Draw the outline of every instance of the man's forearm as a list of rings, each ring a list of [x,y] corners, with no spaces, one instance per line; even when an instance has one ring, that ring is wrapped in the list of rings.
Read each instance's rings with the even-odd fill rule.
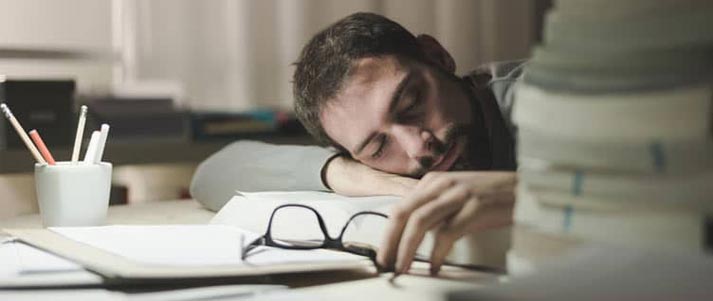
[[[218,210],[234,195],[236,190],[249,191],[282,190],[327,190],[320,177],[321,170],[325,163],[334,153],[327,149],[314,146],[282,145],[275,145],[253,141],[240,141],[231,144],[214,154],[201,163],[194,174],[190,189],[191,195],[206,207],[212,210]]]
[[[324,172],[326,184],[337,193],[350,196],[389,195],[395,195],[402,196],[406,194],[410,188],[416,184],[417,180],[410,178],[384,172],[373,169],[361,163],[342,156],[338,156],[327,163]]]

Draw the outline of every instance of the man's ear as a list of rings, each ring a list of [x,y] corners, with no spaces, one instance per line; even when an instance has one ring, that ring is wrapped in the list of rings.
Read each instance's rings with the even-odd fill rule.
[[[455,61],[446,49],[433,37],[429,35],[425,34],[420,34],[416,38],[422,50],[425,54],[427,58],[437,65],[449,72],[455,73],[456,67]]]

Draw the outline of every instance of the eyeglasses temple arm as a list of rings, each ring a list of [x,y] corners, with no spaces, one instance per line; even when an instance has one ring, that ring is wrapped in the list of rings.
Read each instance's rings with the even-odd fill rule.
[[[244,236],[241,236],[241,260],[245,260],[249,252],[258,246],[263,245],[265,236],[261,236],[251,242],[247,245],[244,244],[244,240],[245,240]]]

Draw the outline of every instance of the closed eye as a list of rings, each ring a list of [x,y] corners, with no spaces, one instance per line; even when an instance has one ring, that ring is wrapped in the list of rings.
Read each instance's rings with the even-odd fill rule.
[[[386,135],[381,135],[379,138],[379,145],[377,149],[371,156],[373,159],[377,159],[383,156],[384,152],[385,147],[386,148],[388,141]]]
[[[419,117],[423,113],[419,110],[422,103],[421,96],[421,92],[419,91],[413,94],[413,96],[411,101],[408,106],[399,113],[397,117],[398,121],[405,122],[412,121]]]

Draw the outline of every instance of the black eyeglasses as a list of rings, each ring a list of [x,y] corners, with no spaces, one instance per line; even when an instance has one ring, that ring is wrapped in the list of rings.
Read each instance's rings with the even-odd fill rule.
[[[365,211],[359,212],[351,216],[347,221],[336,238],[332,238],[329,234],[326,224],[323,218],[315,209],[305,205],[297,204],[286,204],[275,208],[271,214],[266,233],[243,248],[241,256],[243,260],[247,258],[249,252],[259,246],[266,246],[287,249],[305,250],[314,249],[329,249],[347,252],[367,257],[373,261],[376,266],[376,252],[373,247],[355,242],[350,242],[346,243],[343,241],[345,234],[349,230],[351,225],[357,224],[357,219],[369,216],[374,216],[385,220],[389,217],[382,213],[370,211]],[[289,233],[289,228],[285,234],[285,229],[279,230],[284,233],[275,233],[274,223],[282,214],[294,216],[296,212],[301,216],[303,221],[311,224],[297,225],[291,229],[299,228],[300,230],[311,227],[317,227],[321,232],[321,237],[299,238],[295,239],[295,233]],[[315,233],[315,231],[302,231]],[[297,209],[297,212],[291,209]]]
[[[387,223],[389,217],[382,213],[371,211],[362,211],[351,216],[343,227],[336,238],[332,238],[329,234],[325,221],[318,211],[311,207],[300,204],[285,204],[274,209],[270,217],[267,230],[265,234],[242,248],[241,257],[244,261],[251,251],[260,246],[276,247],[283,249],[303,250],[318,249],[329,249],[347,252],[367,257],[373,262],[378,271],[386,271],[376,263],[376,251],[373,246],[359,241],[352,241],[344,242],[345,236],[353,227],[357,228],[357,224],[374,222],[374,220],[365,220],[369,217],[377,217]],[[460,264],[445,262],[445,265],[455,266],[471,270],[493,273],[505,273],[501,269],[482,265]],[[301,215],[303,224],[290,227],[283,225],[274,228],[274,221],[279,220],[293,220],[295,215]],[[418,255],[414,258],[415,261],[430,262],[422,256]],[[306,232],[311,232],[314,237],[299,237]],[[293,218],[280,218],[283,214]],[[313,231],[303,231],[307,229]],[[372,239],[364,239],[368,241]]]

